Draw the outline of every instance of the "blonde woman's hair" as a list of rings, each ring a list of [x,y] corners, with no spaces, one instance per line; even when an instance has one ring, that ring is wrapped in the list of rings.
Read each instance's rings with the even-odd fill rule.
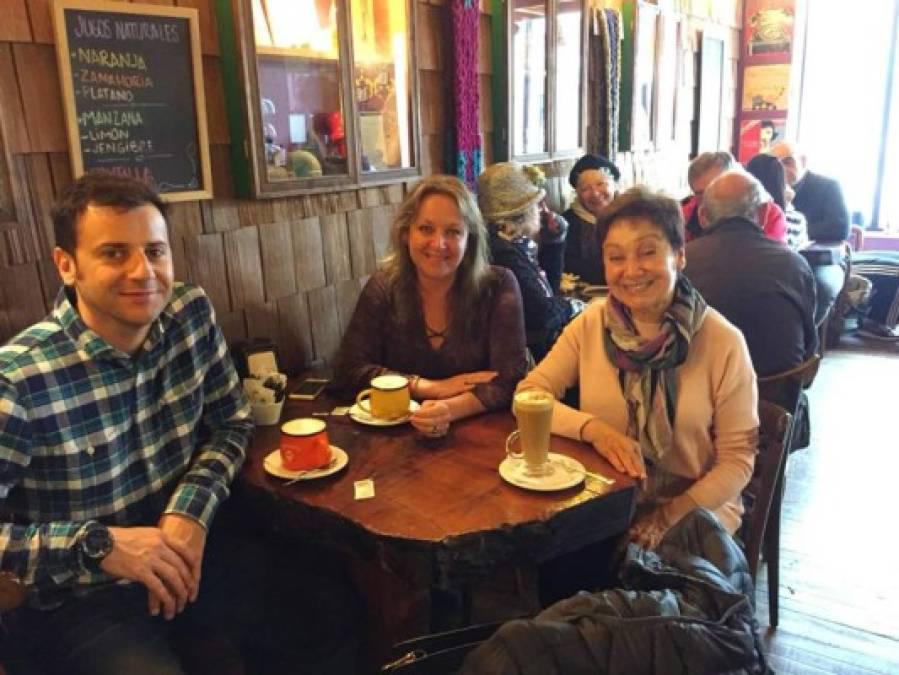
[[[405,323],[422,310],[417,288],[417,271],[409,252],[408,241],[410,230],[425,198],[435,194],[445,195],[456,203],[467,231],[466,249],[455,276],[455,280],[450,293],[451,331],[461,330],[465,335],[472,332],[472,322],[477,313],[472,309],[485,298],[490,267],[488,234],[474,197],[458,177],[447,175],[432,175],[418,182],[402,203],[392,225],[389,251],[380,265],[387,275],[398,318]]]

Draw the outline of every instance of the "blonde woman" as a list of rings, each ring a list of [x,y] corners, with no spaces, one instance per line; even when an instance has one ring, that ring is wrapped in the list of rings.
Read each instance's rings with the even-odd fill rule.
[[[509,407],[515,386],[526,372],[527,364],[521,297],[515,278],[509,271],[489,265],[487,233],[472,195],[456,177],[437,175],[423,179],[407,196],[392,226],[390,251],[379,271],[372,275],[362,292],[335,362],[338,388],[350,394],[368,386],[370,379],[384,372],[401,372],[410,378],[412,396],[423,403],[411,419],[413,426],[427,435],[444,436],[453,421],[485,411]]]

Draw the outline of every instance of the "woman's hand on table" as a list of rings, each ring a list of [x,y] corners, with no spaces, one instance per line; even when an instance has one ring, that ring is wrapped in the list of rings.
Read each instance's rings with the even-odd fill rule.
[[[492,381],[497,375],[497,371],[477,371],[475,372],[463,373],[441,380],[431,380],[424,378],[419,378],[415,383],[413,396],[426,399],[447,399],[471,391],[476,385]]]
[[[634,478],[643,479],[647,477],[641,449],[637,441],[628,437],[597,418],[594,418],[587,422],[582,431],[583,440],[592,444],[599,454],[607,460],[618,471]]]
[[[425,435],[436,437],[444,436],[448,432],[452,417],[450,407],[446,402],[439,400],[424,400],[418,410],[414,412],[410,420],[413,427]]]

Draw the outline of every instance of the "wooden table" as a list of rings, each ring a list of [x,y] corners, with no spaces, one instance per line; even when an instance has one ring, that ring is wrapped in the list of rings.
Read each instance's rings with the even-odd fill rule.
[[[356,582],[366,597],[376,630],[386,644],[430,631],[431,588],[467,589],[508,569],[525,570],[519,577],[534,580],[536,564],[624,532],[632,516],[636,497],[635,482],[613,470],[589,445],[554,436],[551,449],[578,459],[587,469],[615,479],[611,486],[588,476],[582,485],[546,494],[525,490],[506,483],[496,470],[505,455],[504,441],[516,425],[510,412],[484,414],[454,424],[448,436],[438,442],[423,437],[408,424],[387,428],[364,427],[347,416],[325,417],[331,442],[349,453],[348,467],[333,476],[284,486],[284,480],[270,476],[263,469],[263,457],[278,448],[279,427],[259,427],[236,489],[275,531],[292,536],[308,537],[350,554]],[[314,402],[288,401],[281,420],[332,410],[335,401],[322,397]],[[354,481],[369,478],[375,482],[374,499],[354,500]],[[521,613],[511,608],[509,616]]]

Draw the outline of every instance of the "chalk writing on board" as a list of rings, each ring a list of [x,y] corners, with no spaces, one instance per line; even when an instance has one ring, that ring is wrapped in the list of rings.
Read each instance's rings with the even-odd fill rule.
[[[85,171],[100,168],[119,174],[136,177],[153,185],[162,193],[191,191],[210,187],[201,185],[202,164],[195,85],[190,23],[187,17],[107,11],[84,7],[68,7],[63,11],[71,89],[82,165]]]

